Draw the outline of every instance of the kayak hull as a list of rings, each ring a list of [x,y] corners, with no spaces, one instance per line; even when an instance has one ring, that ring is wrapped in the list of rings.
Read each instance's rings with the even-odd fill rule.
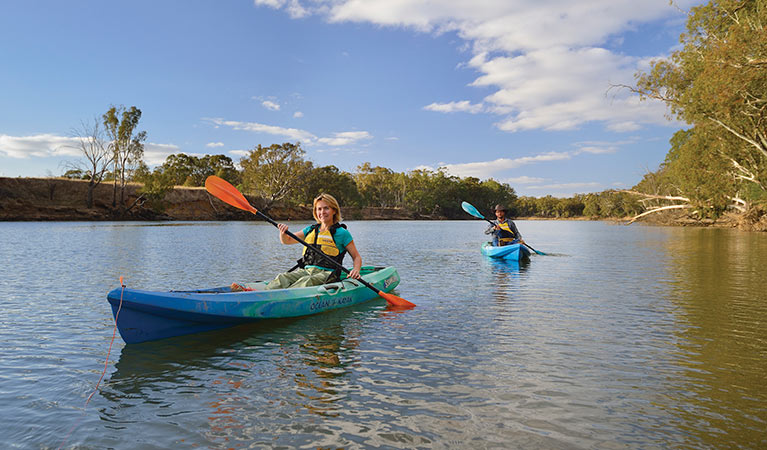
[[[353,279],[344,279],[343,281],[313,287],[271,290],[263,290],[264,283],[251,284],[258,290],[232,292],[228,286],[198,290],[161,292],[122,288],[113,289],[107,296],[121,336],[126,343],[130,344],[219,329],[241,324],[265,320],[306,316],[361,303],[378,297],[377,293]],[[367,267],[362,270],[363,279],[381,291],[389,292],[399,284],[400,279],[395,267],[375,268]]]
[[[512,244],[504,246],[494,246],[489,242],[483,244],[481,248],[483,255],[496,259],[515,261],[519,261],[530,257],[530,251],[528,247],[520,244]]]

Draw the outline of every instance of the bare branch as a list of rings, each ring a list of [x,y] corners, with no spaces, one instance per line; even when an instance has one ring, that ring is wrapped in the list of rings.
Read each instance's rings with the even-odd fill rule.
[[[620,190],[620,192],[623,192],[644,197],[650,199],[660,199],[676,201],[681,201],[690,202],[689,198],[678,196],[667,196],[648,194],[640,192],[629,190]]]
[[[710,116],[707,116],[709,120],[710,120],[719,125],[734,135],[741,139],[745,141],[758,150],[767,158],[767,150],[756,141],[740,133],[730,127],[720,120]]]
[[[676,209],[683,209],[690,208],[693,206],[688,204],[681,205],[673,205],[661,207],[642,213],[632,218],[626,225],[630,225],[631,224],[641,217],[657,212],[665,210]]]

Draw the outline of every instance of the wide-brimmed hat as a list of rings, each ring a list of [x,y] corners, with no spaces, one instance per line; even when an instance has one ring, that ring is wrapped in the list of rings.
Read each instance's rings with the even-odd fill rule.
[[[495,211],[501,210],[502,211],[507,211],[507,208],[501,205],[502,204],[498,204],[492,209]]]

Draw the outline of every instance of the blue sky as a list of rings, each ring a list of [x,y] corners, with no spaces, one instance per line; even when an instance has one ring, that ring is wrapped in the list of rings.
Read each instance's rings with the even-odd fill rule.
[[[365,161],[397,171],[444,167],[452,174],[509,182],[520,195],[561,196],[632,186],[664,160],[670,136],[685,124],[667,121],[662,103],[642,102],[625,90],[608,91],[610,84],[632,84],[634,73],[654,58],[666,56],[676,47],[686,19],[683,11],[700,2],[681,1],[670,7],[668,0],[546,0],[311,0],[149,1],[116,2],[44,1],[2,3],[0,14],[0,177],[61,175],[80,156],[71,147],[73,130],[115,105],[136,106],[144,112],[138,129],[147,131],[146,160],[151,165],[161,163],[170,153],[225,154],[237,161],[255,145],[299,141],[315,165],[334,165],[350,172]]]

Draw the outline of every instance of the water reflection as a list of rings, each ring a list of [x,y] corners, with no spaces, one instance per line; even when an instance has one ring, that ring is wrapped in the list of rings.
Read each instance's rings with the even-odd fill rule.
[[[486,258],[484,262],[492,275],[492,284],[491,289],[492,295],[497,304],[504,304],[510,300],[515,290],[519,289],[519,284],[520,280],[528,270],[531,263],[530,259],[526,258],[521,261],[509,261]]]
[[[678,234],[670,253],[672,260],[672,301],[680,308],[677,332],[680,364],[685,376],[669,382],[681,384],[670,391],[666,406],[680,421],[679,427],[694,436],[706,446],[718,447],[741,446],[748,448],[764,448],[767,443],[767,409],[763,408],[767,400],[767,344],[764,325],[767,321],[767,279],[764,275],[764,268],[767,264],[767,240],[752,233],[741,233],[728,230],[694,230]]]
[[[118,426],[162,417],[171,409],[176,416],[189,416],[202,412],[207,418],[207,429],[200,430],[199,423],[190,432],[199,431],[203,435],[186,439],[232,446],[241,441],[252,444],[255,436],[293,433],[306,427],[315,429],[323,418],[336,417],[353,390],[350,379],[352,368],[360,359],[358,349],[365,324],[377,318],[387,319],[396,312],[387,311],[383,303],[374,301],[340,310],[299,319],[273,321],[124,347],[115,366],[115,370],[101,394],[109,403],[101,412],[102,418]],[[295,417],[298,409],[318,417],[317,423],[295,424],[289,417]],[[267,404],[271,410],[253,410],[253,404]],[[275,429],[275,423],[282,425],[285,429]],[[176,445],[181,441],[173,441],[167,445]]]

